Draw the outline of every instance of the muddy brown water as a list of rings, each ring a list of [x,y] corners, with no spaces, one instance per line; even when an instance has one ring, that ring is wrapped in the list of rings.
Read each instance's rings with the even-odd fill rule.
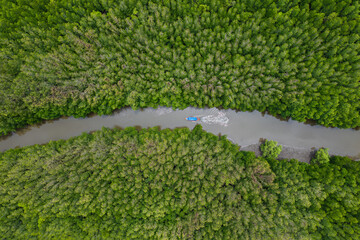
[[[150,108],[135,111],[127,108],[108,116],[95,116],[77,119],[72,117],[63,118],[23,129],[0,141],[0,152],[12,148],[36,144],[43,144],[53,140],[66,139],[79,135],[83,132],[88,132],[101,129],[103,126],[111,128],[117,127],[124,128],[130,126],[136,126],[144,128],[158,126],[162,129],[167,128],[187,127],[191,129],[197,124],[184,120],[185,117],[192,116],[207,117],[203,119],[213,119],[207,123],[200,122],[204,130],[216,134],[226,135],[233,142],[243,147],[259,142],[259,139],[264,138],[277,141],[279,144],[300,149],[307,149],[324,147],[329,148],[330,154],[353,156],[360,156],[360,131],[349,129],[328,128],[320,126],[313,126],[291,120],[285,121],[281,121],[270,115],[261,113],[256,111],[252,112],[238,112],[231,110],[205,109],[187,108],[184,110],[173,110],[170,108],[160,108],[156,109]],[[224,116],[229,119],[227,125],[224,124]],[[222,113],[221,118],[216,122],[220,112]]]

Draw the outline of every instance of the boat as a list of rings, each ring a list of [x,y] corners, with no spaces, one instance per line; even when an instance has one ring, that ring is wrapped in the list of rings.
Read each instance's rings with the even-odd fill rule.
[[[198,121],[201,119],[198,117],[188,117],[184,119],[188,121],[194,121],[192,122]]]

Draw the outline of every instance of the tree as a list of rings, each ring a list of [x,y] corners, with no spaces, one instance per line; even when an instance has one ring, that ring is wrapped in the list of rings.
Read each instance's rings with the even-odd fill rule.
[[[262,156],[265,158],[277,158],[279,154],[280,154],[282,150],[282,146],[277,143],[276,141],[270,140],[265,140],[265,141],[260,147],[260,148],[262,152]]]
[[[311,164],[319,164],[317,165],[325,164],[329,163],[330,159],[329,158],[328,148],[321,148],[316,152],[315,156],[311,159]]]

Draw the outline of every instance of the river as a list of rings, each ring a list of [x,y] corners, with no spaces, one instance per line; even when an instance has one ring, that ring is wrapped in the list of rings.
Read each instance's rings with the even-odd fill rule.
[[[0,152],[20,145],[20,147],[29,145],[46,143],[51,140],[66,139],[79,135],[83,132],[88,132],[100,129],[104,126],[110,128],[117,127],[124,128],[130,126],[138,126],[144,128],[158,126],[162,128],[169,128],[186,127],[193,128],[196,123],[184,120],[185,117],[192,116],[197,116],[202,117],[203,121],[201,123],[204,130],[216,134],[226,135],[233,142],[243,147],[253,144],[258,143],[260,138],[264,138],[274,140],[285,146],[307,149],[324,147],[329,148],[329,153],[338,155],[359,156],[360,152],[360,132],[352,129],[348,129],[328,128],[320,126],[312,126],[292,120],[286,121],[282,121],[270,115],[260,113],[256,111],[252,112],[237,112],[233,110],[219,110],[215,108],[209,109],[186,108],[185,110],[174,110],[162,107],[157,109],[149,108],[134,111],[128,108],[118,111],[111,115],[107,116],[95,116],[78,119],[71,117],[45,122],[39,125],[29,127],[18,131],[10,136],[3,138],[0,142]]]

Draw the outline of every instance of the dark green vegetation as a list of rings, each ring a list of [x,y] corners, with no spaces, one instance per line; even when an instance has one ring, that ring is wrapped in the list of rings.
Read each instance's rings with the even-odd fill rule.
[[[360,126],[359,51],[359,2],[327,0],[241,1],[218,0],[181,1],[177,0],[147,1],[85,1],[13,0],[1,0],[0,83],[0,133],[5,134],[19,127],[45,119],[52,119],[62,115],[85,116],[90,113],[109,114],[115,109],[130,106],[134,108],[163,105],[176,108],[213,106],[250,111],[255,109],[299,120],[312,119],[323,125],[349,128]]]
[[[242,152],[225,138],[202,131],[199,125],[191,132],[188,128],[171,130],[145,129],[138,131],[134,128],[119,130],[103,129],[92,134],[84,134],[66,141],[59,141],[10,150],[0,154],[0,237],[7,239],[29,239],[41,237],[45,239],[242,239],[359,239],[360,199],[360,164],[344,157],[331,157],[329,164],[311,165],[293,160],[288,161],[271,158],[256,158],[253,152]]]

